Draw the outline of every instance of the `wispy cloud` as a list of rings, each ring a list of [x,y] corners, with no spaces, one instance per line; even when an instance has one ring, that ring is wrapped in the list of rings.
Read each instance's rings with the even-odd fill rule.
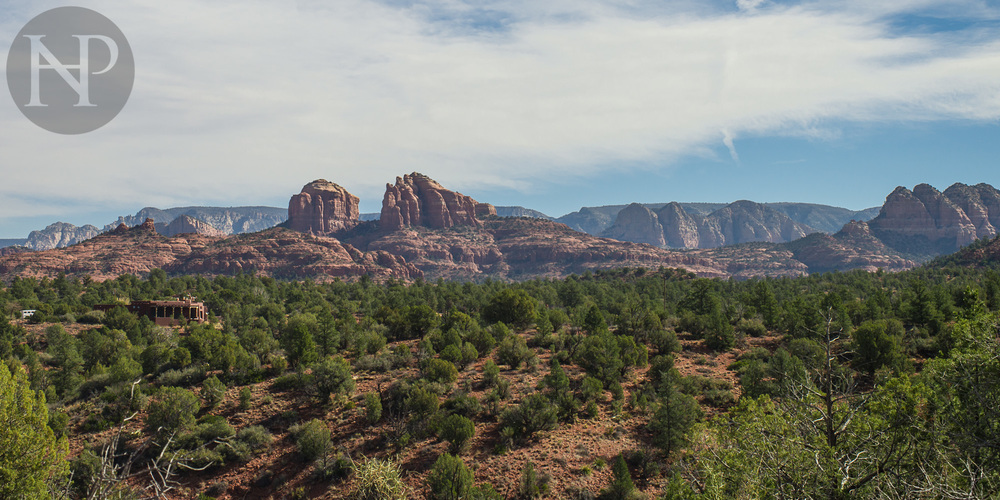
[[[739,156],[736,150],[731,133],[726,129],[722,129],[723,139],[723,143],[727,148],[731,157],[735,163],[739,163],[740,161]]]
[[[2,166],[0,214],[32,213],[36,208],[13,194],[26,192],[89,206],[130,206],[210,203],[239,204],[283,199],[317,176],[332,179],[366,199],[380,199],[383,183],[402,173],[419,170],[460,189],[503,186],[518,188],[564,176],[585,176],[607,163],[669,163],[717,144],[720,130],[734,160],[739,160],[731,138],[767,135],[836,135],[827,126],[839,122],[886,123],[919,120],[994,120],[1000,117],[1000,34],[991,30],[908,31],[895,20],[912,12],[951,16],[956,2],[921,0],[841,0],[790,4],[752,0],[707,2],[597,1],[509,2],[413,1],[176,1],[155,3],[96,0],[86,4],[115,20],[132,42],[137,64],[135,90],[123,113],[104,129],[79,137],[53,136],[25,121],[8,99],[0,107]],[[11,3],[10,17],[0,20],[0,38],[10,39],[30,16],[43,10],[45,4]],[[963,16],[996,17],[986,2],[962,2]]]

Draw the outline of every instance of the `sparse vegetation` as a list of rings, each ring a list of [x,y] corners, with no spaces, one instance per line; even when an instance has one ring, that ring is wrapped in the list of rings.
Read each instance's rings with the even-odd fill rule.
[[[475,485],[470,478],[526,455],[532,459],[488,480],[501,491],[525,497],[605,494],[609,499],[676,495],[683,498],[774,497],[881,497],[892,485],[901,497],[988,496],[1000,486],[1000,456],[993,445],[1000,420],[996,330],[1000,320],[1000,274],[990,269],[926,268],[898,274],[853,272],[744,282],[696,279],[684,271],[617,270],[520,283],[285,282],[248,275],[215,278],[154,276],[104,281],[17,279],[0,290],[0,351],[9,386],[0,403],[31,402],[35,412],[6,413],[35,423],[0,430],[47,445],[38,469],[14,461],[12,477],[34,474],[35,480],[16,483],[47,495],[72,468],[69,498],[85,498],[98,486],[123,498],[170,460],[170,479],[209,478],[221,466],[263,460],[268,466],[297,457],[301,475],[274,470],[221,486],[211,479],[178,495],[188,498],[214,493],[221,496],[259,481],[264,492],[309,494],[315,486],[365,498],[405,498],[413,489],[430,488],[438,498],[498,498],[491,484]],[[90,306],[120,297],[158,298],[193,293],[207,302],[217,321],[178,329],[158,327],[118,307],[104,314],[90,314]],[[577,451],[576,437],[593,435],[612,443],[608,449]],[[130,484],[108,472],[109,452],[137,478]],[[9,314],[25,307],[43,311],[35,322],[12,321]],[[495,452],[469,462],[469,443],[485,443]],[[412,459],[439,444],[446,441],[449,454]],[[64,437],[79,452],[63,459]],[[605,480],[588,490],[579,481]]]

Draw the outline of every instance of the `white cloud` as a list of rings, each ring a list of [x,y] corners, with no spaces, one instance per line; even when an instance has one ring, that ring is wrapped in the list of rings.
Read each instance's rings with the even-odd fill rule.
[[[764,0],[736,0],[736,3],[739,10],[746,11],[750,11],[754,10],[764,3]]]
[[[200,203],[242,204],[284,199],[318,176],[337,181],[366,200],[381,200],[382,185],[403,173],[419,170],[460,189],[490,186],[519,187],[564,176],[581,176],[611,162],[665,162],[689,154],[709,154],[724,129],[724,143],[737,159],[731,138],[767,134],[825,136],[827,122],[886,122],[947,119],[994,120],[1000,116],[1000,37],[982,32],[971,41],[961,34],[909,35],[892,31],[886,16],[947,5],[927,0],[817,2],[785,7],[756,0],[738,0],[739,9],[756,11],[749,17],[729,8],[707,9],[704,2],[606,4],[599,2],[537,2],[482,4],[476,8],[507,11],[485,17],[486,28],[474,24],[481,11],[459,2],[428,2],[401,7],[367,1],[194,1],[126,3],[107,0],[86,3],[116,21],[131,41],[137,64],[134,94],[122,114],[104,129],[79,137],[55,136],[36,128],[21,116],[9,99],[1,100],[0,214],[36,214],[38,207],[15,194],[27,192],[88,208]],[[26,18],[3,22],[0,38],[11,38]],[[981,16],[994,14],[980,2],[967,2]]]

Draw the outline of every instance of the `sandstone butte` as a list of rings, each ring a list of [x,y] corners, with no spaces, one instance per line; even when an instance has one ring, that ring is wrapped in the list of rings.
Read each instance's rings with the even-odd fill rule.
[[[494,205],[477,202],[469,196],[446,189],[428,176],[415,172],[396,178],[395,186],[387,183],[380,218],[380,226],[383,231],[391,231],[412,226],[420,226],[436,229],[447,228],[455,226],[481,226],[480,218],[497,214]]]
[[[912,191],[900,185],[887,198],[878,216],[869,222],[872,233],[897,250],[923,255],[938,255],[952,252],[979,239],[994,237],[1000,224],[1000,192],[988,184],[968,185],[956,183],[943,193],[928,184],[918,184]]]
[[[289,202],[287,227],[295,231],[324,235],[355,227],[359,222],[359,198],[337,184],[323,179],[318,179],[304,186],[299,194],[293,195]]]

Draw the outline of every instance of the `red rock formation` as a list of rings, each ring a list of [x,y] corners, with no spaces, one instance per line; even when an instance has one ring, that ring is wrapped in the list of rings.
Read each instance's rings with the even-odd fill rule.
[[[134,229],[141,231],[149,232],[153,234],[158,234],[156,229],[154,220],[151,218],[147,218],[143,223]]]
[[[352,228],[358,224],[359,216],[359,198],[350,193],[341,186],[323,179],[319,179],[305,185],[300,193],[291,197],[288,210],[288,228],[300,232],[324,235],[346,229]]]
[[[435,229],[466,225],[480,227],[481,223],[476,214],[488,215],[496,213],[495,208],[488,204],[479,203],[470,197],[448,190],[432,179],[422,174],[414,173],[397,178],[395,185],[387,184],[383,202],[380,220],[381,228],[386,231],[392,231],[411,226],[421,226]]]
[[[14,276],[54,277],[62,273],[71,276],[89,276],[96,280],[113,279],[123,274],[141,275],[159,267],[173,274],[189,274],[220,275],[249,272],[280,278],[328,281],[338,278],[354,278],[364,275],[380,278],[408,279],[422,276],[421,272],[402,258],[382,252],[362,252],[333,238],[315,236],[280,228],[274,228],[261,232],[228,237],[216,237],[194,234],[184,234],[169,238],[157,234],[144,225],[122,231],[113,231],[65,248],[0,256],[0,278],[9,279]]]
[[[979,239],[991,237],[997,235],[997,225],[1000,221],[1000,192],[986,184],[980,184],[976,186],[970,186],[956,182],[942,193],[966,214],[976,229],[976,235]]]
[[[926,184],[919,184],[912,192],[903,187],[897,187],[887,198],[879,215],[869,223],[874,234],[898,250],[922,254],[951,252],[977,239],[977,227],[963,209],[934,188]]]

